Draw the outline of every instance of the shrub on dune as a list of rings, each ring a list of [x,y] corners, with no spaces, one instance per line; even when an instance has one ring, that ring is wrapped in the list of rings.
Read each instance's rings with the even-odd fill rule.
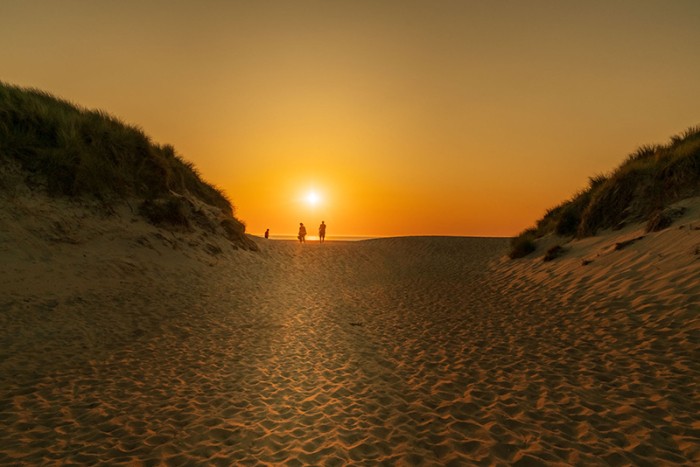
[[[557,207],[550,209],[536,224],[536,228],[524,231],[513,242],[513,248],[518,247],[518,252],[531,247],[525,246],[548,234],[580,238],[594,235],[600,230],[618,228],[629,222],[648,222],[650,229],[660,229],[674,219],[662,214],[669,205],[682,199],[700,194],[700,125],[688,129],[679,135],[673,136],[667,145],[644,145],[631,154],[622,164],[608,176],[600,175],[590,178],[588,187]]]
[[[82,108],[38,90],[20,88],[0,82],[0,160],[17,161],[27,175],[27,184],[44,186],[51,196],[93,197],[107,205],[115,201],[135,198],[141,202],[139,212],[149,221],[161,225],[189,225],[188,212],[182,198],[190,198],[219,209],[222,218],[230,218],[240,225],[244,225],[233,218],[233,208],[227,197],[219,190],[203,180],[193,164],[182,159],[170,145],[159,145],[152,142],[140,128],[126,124],[106,113]],[[246,242],[243,228],[238,230],[239,240]]]
[[[521,258],[535,251],[536,247],[535,241],[536,237],[536,229],[528,229],[519,235],[511,240],[511,249],[509,255],[511,259]]]

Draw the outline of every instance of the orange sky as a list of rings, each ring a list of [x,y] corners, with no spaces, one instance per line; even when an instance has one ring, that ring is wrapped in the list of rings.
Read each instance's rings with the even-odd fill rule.
[[[580,1],[348,1],[22,1],[0,1],[0,80],[22,86],[37,87],[87,107],[103,109],[142,128],[157,142],[173,144],[180,154],[197,165],[205,179],[226,190],[251,233],[293,234],[300,221],[315,229],[322,219],[329,225],[328,235],[514,235],[586,184],[588,176],[611,170],[641,144],[667,141],[668,137],[700,122],[700,1]],[[313,207],[302,198],[312,188],[322,199]]]

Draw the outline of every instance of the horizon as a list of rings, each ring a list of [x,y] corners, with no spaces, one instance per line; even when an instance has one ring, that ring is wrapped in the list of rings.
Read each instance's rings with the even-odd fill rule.
[[[461,238],[508,239],[513,237],[491,237],[464,235],[436,235],[432,234],[404,235],[374,236],[369,235],[326,235],[324,242],[347,241],[356,241],[382,239],[403,238],[423,237],[428,238]],[[298,242],[297,234],[271,234],[268,240],[277,241],[289,241]],[[319,235],[306,235],[306,243],[319,243]],[[264,233],[260,234],[245,232],[249,235],[260,239],[264,239]]]
[[[204,179],[227,193],[250,235],[262,235],[266,229],[293,237],[297,223],[312,219],[310,234],[322,218],[328,225],[328,238],[427,236],[512,237],[586,185],[589,177],[614,170],[636,147],[668,141],[668,137],[700,123],[700,100],[695,80],[700,68],[695,44],[700,43],[700,3],[685,0],[671,3],[624,0],[580,4],[540,1],[524,3],[433,2],[270,2],[265,4],[202,2],[95,3],[74,0],[59,3],[7,1],[0,4],[0,58],[4,66],[0,80],[18,86],[36,88],[88,108],[99,109],[141,128],[158,144],[172,144],[183,158],[194,163]]]

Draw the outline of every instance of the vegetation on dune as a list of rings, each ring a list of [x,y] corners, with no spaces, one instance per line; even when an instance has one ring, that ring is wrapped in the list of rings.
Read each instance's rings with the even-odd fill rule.
[[[548,234],[581,238],[595,235],[599,230],[619,228],[628,223],[647,221],[647,230],[657,230],[668,226],[677,213],[669,213],[667,206],[684,198],[700,194],[700,126],[690,128],[681,134],[672,137],[667,145],[644,145],[633,153],[611,174],[591,177],[587,188],[577,193],[570,199],[546,212],[543,218],[536,222],[536,226],[525,230],[512,240],[510,258],[524,257],[536,249],[536,240]]]
[[[508,256],[512,259],[520,258],[526,256],[537,249],[535,244],[536,236],[536,229],[532,228],[526,230],[516,237],[511,240],[511,249]]]
[[[143,131],[101,111],[84,109],[39,90],[25,89],[0,82],[0,160],[16,161],[27,175],[27,183],[45,186],[49,194],[73,197],[94,197],[108,204],[117,200],[140,199],[139,213],[155,224],[189,226],[189,218],[196,209],[192,200],[220,209],[225,234],[233,240],[248,244],[244,236],[245,226],[233,217],[233,207],[222,191],[203,181],[193,164],[182,159],[170,145],[154,144]]]

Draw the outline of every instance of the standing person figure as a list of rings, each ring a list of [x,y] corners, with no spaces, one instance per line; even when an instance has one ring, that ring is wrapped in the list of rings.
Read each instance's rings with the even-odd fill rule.
[[[321,243],[325,242],[326,226],[325,222],[323,221],[322,221],[319,227],[319,237],[320,243]]]
[[[303,223],[300,223],[299,231],[298,236],[300,243],[305,243],[305,237],[307,233],[306,229]]]
[[[265,232],[264,234],[264,238],[267,239],[269,238],[269,227]]]

